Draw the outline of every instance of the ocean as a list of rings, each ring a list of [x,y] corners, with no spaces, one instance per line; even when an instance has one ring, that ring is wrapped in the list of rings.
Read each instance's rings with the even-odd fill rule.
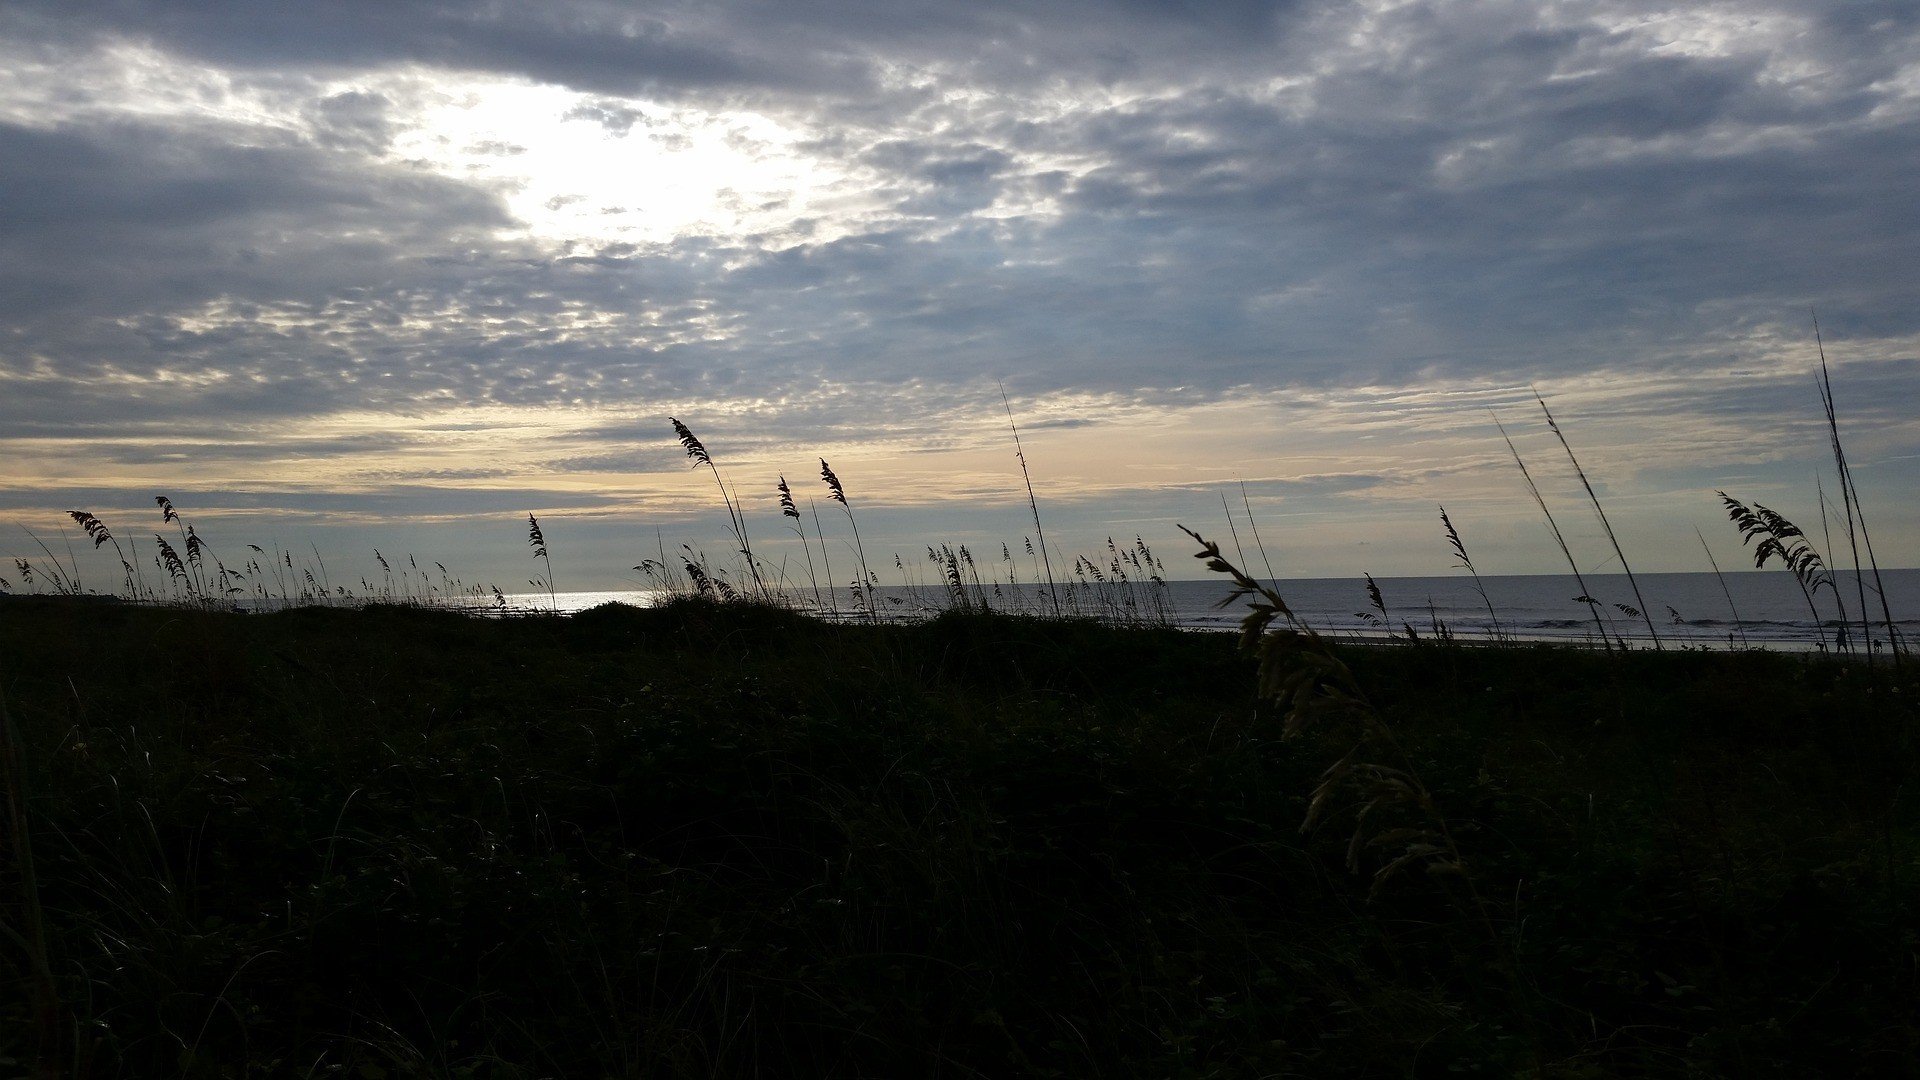
[[[1755,646],[1793,650],[1831,648],[1860,636],[1859,590],[1850,571],[1837,574],[1836,589],[1819,589],[1812,609],[1793,576],[1784,571],[1742,571],[1719,576],[1708,572],[1638,574],[1640,600],[1624,574],[1588,574],[1583,577],[1593,604],[1580,601],[1581,589],[1571,575],[1481,576],[1484,599],[1465,571],[1453,575],[1375,578],[1387,613],[1382,620],[1361,577],[1280,579],[1274,585],[1298,618],[1319,632],[1366,639],[1447,634],[1466,641],[1508,640],[1598,644],[1602,626],[1609,637],[1647,645],[1655,634],[1665,644],[1715,648]],[[1139,583],[1062,583],[1058,590],[1062,613],[1113,620],[1163,623],[1193,629],[1234,630],[1245,608],[1219,608],[1230,589],[1224,578],[1172,581],[1159,588]],[[873,590],[876,608],[890,622],[926,618],[951,604],[943,584],[883,585]],[[648,607],[664,594],[639,590],[509,595],[510,609],[579,611],[610,601]],[[1051,615],[1055,604],[1045,585],[967,582],[968,600],[999,610]],[[1920,569],[1881,571],[1886,602],[1902,640],[1911,643],[1920,629]],[[861,606],[849,588],[836,589],[816,606],[812,589],[786,590],[795,607],[844,619]],[[1871,636],[1879,649],[1886,647],[1881,602],[1870,573],[1865,582]],[[1835,598],[1846,609],[1844,625]]]

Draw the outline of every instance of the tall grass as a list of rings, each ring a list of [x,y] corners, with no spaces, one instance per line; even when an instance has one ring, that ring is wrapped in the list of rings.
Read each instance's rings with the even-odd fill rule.
[[[23,530],[29,538],[43,553],[45,560],[40,566],[40,575],[61,595],[81,595],[85,590],[79,576],[78,564],[69,550],[68,564],[63,567],[59,558],[38,535],[29,530]],[[16,566],[23,579],[30,585],[34,583],[34,565],[25,560],[16,559]]]
[[[1840,436],[1830,373],[1816,314],[1813,319],[1820,364],[1818,387],[1832,454],[1839,479],[1857,590],[1863,637],[1870,657],[1872,653],[1872,642],[1859,547],[1864,544],[1879,600],[1889,648],[1897,664],[1903,661],[1903,647],[1885,595],[1885,589],[1850,464]]]
[[[1393,636],[1392,619],[1381,591],[1370,573],[1363,573],[1363,578],[1370,605],[1373,609],[1373,614],[1361,613],[1368,621],[1379,624],[1389,639]],[[1407,631],[1409,639],[1414,635],[1409,625]]]
[[[1713,553],[1704,536],[1696,525],[1695,532],[1729,606],[1729,609],[1743,645],[1750,645],[1744,621],[1741,617],[1731,591]]]
[[[1263,565],[1267,572],[1269,581],[1277,583],[1278,579],[1259,531],[1252,509],[1246,482],[1242,479],[1239,484],[1243,505],[1243,510],[1248,520],[1251,533],[1256,543],[1256,549],[1261,557]]]
[[[1731,521],[1739,530],[1744,544],[1754,544],[1754,564],[1756,569],[1764,568],[1768,562],[1777,559],[1790,573],[1800,588],[1824,648],[1826,636],[1816,602],[1819,590],[1824,587],[1838,599],[1835,581],[1824,560],[1799,527],[1783,515],[1759,503],[1749,506],[1723,492],[1717,492]]]
[[[544,583],[549,593],[550,601],[556,611],[558,607],[550,556],[543,532],[535,516],[530,513],[528,517],[528,541],[533,551],[534,557],[541,560],[546,569],[546,579]],[[541,583],[536,581],[531,583],[537,587]]]
[[[812,552],[802,527],[801,516],[792,496],[791,488],[782,474],[778,480],[776,488],[780,509],[783,516],[792,522],[789,527],[800,541],[805,555],[810,584],[814,597],[816,611],[826,612],[826,607],[822,599],[812,557]]]
[[[706,445],[678,417],[667,417],[694,469],[706,468],[721,494],[736,555],[747,562],[711,561],[691,544],[669,558],[662,531],[656,530],[659,551],[633,567],[658,594],[737,598],[801,607],[800,592],[811,593],[812,610],[837,616],[837,588],[851,586],[856,611],[864,617],[920,617],[948,607],[1095,619],[1130,625],[1165,625],[1175,621],[1164,571],[1140,535],[1130,547],[1109,536],[1104,548],[1074,555],[1049,544],[1037,506],[1036,489],[1016,420],[1003,388],[1003,402],[1036,534],[1017,545],[1003,543],[1000,563],[975,558],[978,542],[925,545],[929,564],[894,556],[904,594],[886,596],[864,553],[864,537],[842,481],[824,456],[817,460],[828,495],[847,515],[857,574],[840,583],[831,567],[831,545],[814,500],[804,509],[782,474],[773,481],[782,518],[801,546],[808,580],[803,591],[783,552],[776,567],[764,561],[750,543],[751,516]],[[153,586],[141,574],[142,555],[90,510],[66,512],[103,559],[111,546],[127,599],[223,607],[241,596],[257,607],[318,603],[421,603],[501,610],[512,606],[498,586],[467,585],[437,562],[438,577],[424,570],[415,556],[373,552],[378,572],[359,576],[359,591],[333,586],[316,545],[311,558],[246,544],[251,555],[239,570],[229,569],[165,494],[154,497],[169,535],[156,531],[151,561],[161,575]],[[1596,598],[1515,442],[1497,414],[1493,419],[1569,569],[1604,649],[1626,644],[1608,607],[1647,626],[1648,640],[1660,644],[1648,604],[1592,483],[1543,396],[1534,394],[1545,421],[1568,456],[1640,605],[1608,604]],[[1792,524],[1760,506],[1752,519],[1778,543],[1755,549],[1761,567],[1777,557],[1794,571],[1816,626],[1821,623],[1817,591],[1834,583],[1822,557],[1787,530]],[[21,583],[28,589],[81,594],[80,562],[35,539],[45,559],[15,559]],[[1441,518],[1455,565],[1468,571],[1494,641],[1511,637],[1448,511],[1441,507]],[[1251,564],[1236,523],[1244,513],[1271,586],[1278,580],[1254,512],[1247,483],[1240,480],[1241,510],[1235,511],[1226,492],[1219,494],[1241,567]],[[528,514],[526,539],[543,571],[527,585],[548,594],[548,609],[559,608],[551,558],[538,517]],[[1418,638],[1413,626],[1391,615],[1377,580],[1364,575],[1373,611],[1354,614],[1392,637]],[[1843,452],[1837,454],[1850,539],[1857,536],[1873,560]],[[1839,442],[1825,363],[1820,381],[1830,439]],[[1874,565],[1888,635],[1898,656],[1901,645]],[[1743,641],[1747,631],[1723,575],[1719,581]],[[947,600],[920,592],[929,577]],[[1429,599],[1430,624],[1441,634],[1442,622]],[[1066,574],[1051,569],[1054,553],[1062,554]],[[1860,639],[1871,647],[1863,609]],[[1844,604],[1836,588],[1834,599],[1845,622]]]
[[[130,560],[108,527],[90,512],[79,510],[71,510],[67,513],[92,541],[96,551],[101,545],[111,543],[124,574],[124,585],[129,596],[138,596],[142,591],[138,567]]]
[[[358,588],[323,589],[317,577],[318,563],[295,560],[291,551],[246,545],[252,556],[241,571],[224,570],[253,611],[305,604],[387,603],[453,607],[476,612],[559,609],[544,522],[529,514],[522,531],[540,571],[526,583],[547,596],[544,605],[510,600],[498,587],[466,585],[440,564],[374,549],[375,573],[357,576]],[[979,559],[976,544],[950,542],[926,548],[928,563],[894,558],[904,592],[888,595],[871,572],[849,582],[861,618],[919,619],[950,608],[1053,617],[1053,594],[1042,585],[1038,551],[1023,541],[1034,567],[1031,577],[1012,544],[1003,544],[999,561]],[[1094,619],[1117,625],[1168,626],[1180,620],[1162,567],[1142,536],[1126,546],[1108,537],[1103,549],[1074,556],[1068,574],[1057,582],[1061,617]],[[668,559],[661,534],[659,556],[631,567],[658,599],[695,594],[719,601],[743,597],[835,615],[831,590],[820,587],[810,557],[816,542],[831,574],[829,544],[815,505],[803,510],[788,487],[794,513],[781,515],[797,524],[811,515],[815,533],[796,527],[794,538],[804,544],[808,581],[770,583],[763,595],[747,592],[692,545],[681,545],[683,555]],[[232,606],[215,588],[200,592],[186,556],[164,536],[157,536],[155,561],[172,585],[127,599],[208,607]],[[1440,511],[1456,565],[1467,570],[1492,641],[1510,640],[1511,630],[1478,573],[1454,519],[1443,507]],[[1353,612],[1354,617],[1393,638],[1425,638],[1389,608],[1383,583],[1363,574],[1373,610]],[[1806,610],[1817,624],[1822,620],[1818,590],[1828,587],[1823,561],[1812,570],[1797,548],[1786,552],[1804,575]],[[1719,584],[1736,624],[1732,633],[1752,643],[1723,574]],[[923,577],[915,568],[931,564],[935,595],[922,594]],[[211,587],[223,573],[201,550]],[[1597,609],[1608,605],[1585,594],[1573,599]],[[1608,646],[1618,643],[1614,626],[1604,623]],[[1763,566],[1782,556],[1763,546]],[[114,555],[111,543],[96,546],[104,559]],[[1440,634],[1442,618],[1430,610],[1430,624]],[[1641,612],[1620,604],[1620,612],[1637,620]],[[864,537],[847,545],[858,558]],[[1826,648],[1825,627],[1815,632]]]
[[[863,601],[870,619],[878,619],[878,614],[872,592],[873,587],[879,582],[868,568],[856,518],[846,497],[843,484],[826,459],[820,458],[820,475],[828,490],[830,498],[841,505],[849,522],[855,541],[854,545],[860,567],[860,577],[856,585],[855,596]]]
[[[469,610],[505,608],[504,593],[495,585],[470,584],[456,576],[441,562],[430,563],[439,574],[429,573],[411,552],[398,564],[376,548],[372,553],[379,570],[376,581],[360,576],[358,591],[332,584],[324,557],[311,545],[312,557],[295,560],[294,553],[276,546],[271,552],[257,544],[244,545],[250,554],[238,569],[228,567],[207,545],[196,525],[186,522],[171,499],[164,495],[154,498],[164,525],[173,525],[180,546],[156,531],[152,563],[159,572],[159,586],[144,578],[137,544],[130,540],[126,549],[106,522],[88,509],[65,513],[91,539],[95,550],[111,544],[121,573],[121,588],[106,595],[132,602],[206,608],[248,607],[255,610],[300,606],[376,603],[453,607]],[[64,565],[52,554],[40,565],[16,558],[16,570],[30,590],[37,591],[38,579],[45,579],[57,594],[75,596],[96,595],[79,580],[76,561]],[[544,584],[553,600],[550,567],[545,581],[529,580],[536,589]],[[544,535],[535,546],[535,558],[544,558]],[[12,582],[0,576],[0,590],[12,590]],[[538,522],[529,517],[530,533],[537,533]]]
[[[1017,460],[1020,466],[1043,562],[1048,593],[1053,605],[1053,612],[1057,617],[1061,612],[1058,591],[1053,574],[1044,531],[1041,521],[1027,460],[1010,404],[1002,384],[1000,390],[1010,429],[1015,443]]]
[[[1565,436],[1542,397],[1536,392],[1536,399],[1540,406],[1549,428],[1560,442],[1592,504],[1608,539],[1635,595],[1638,614],[1644,618],[1648,633],[1657,651],[1661,649],[1661,641],[1652,621],[1650,609],[1640,591],[1637,580],[1594,489]]]
[[[1441,814],[1415,766],[1344,661],[1328,641],[1296,615],[1278,591],[1255,580],[1225,557],[1217,544],[1180,525],[1201,548],[1195,555],[1209,570],[1226,576],[1233,587],[1219,605],[1224,608],[1245,600],[1247,610],[1240,627],[1241,649],[1257,657],[1257,694],[1281,708],[1282,733],[1294,738],[1316,728],[1338,726],[1351,730],[1351,747],[1319,775],[1299,831],[1309,833],[1342,803],[1353,808],[1354,822],[1344,858],[1349,871],[1360,872],[1363,855],[1385,850],[1371,874],[1374,895],[1401,873],[1415,870],[1464,882],[1479,916],[1486,918],[1485,906],[1472,888],[1465,861],[1447,819]],[[1368,586],[1383,612],[1370,576]]]
[[[1586,604],[1593,617],[1603,648],[1610,652],[1612,648],[1608,630],[1603,620],[1598,601],[1594,599],[1574,558],[1568,545],[1529,470],[1507,431],[1496,415],[1493,419],[1523,477],[1528,490],[1544,517],[1559,549],[1562,553],[1580,590],[1578,601]]]
[[[825,534],[821,525],[816,503],[810,498],[808,504],[809,513],[816,525],[815,535],[819,543],[823,567],[828,583],[827,594],[831,610],[830,614],[837,615],[838,611],[834,588],[835,579],[831,570],[830,557],[827,547]]]
[[[1473,588],[1486,608],[1496,640],[1504,640],[1505,636],[1498,615],[1459,533],[1442,505],[1439,509],[1440,516],[1450,549],[1457,565],[1467,570],[1471,577]]]
[[[705,446],[684,423],[673,417],[668,417],[682,447],[696,469],[703,465],[708,468],[722,496],[737,551],[744,559],[756,593],[764,595],[766,590],[757,561],[753,553],[744,513]]]

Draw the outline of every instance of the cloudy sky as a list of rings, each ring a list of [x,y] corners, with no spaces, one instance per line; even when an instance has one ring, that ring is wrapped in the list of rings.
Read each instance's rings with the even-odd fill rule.
[[[561,588],[617,587],[658,543],[726,549],[712,479],[689,469],[666,418],[688,422],[728,474],[777,560],[776,477],[824,503],[816,459],[833,461],[881,563],[943,541],[1015,545],[1032,531],[999,388],[1019,418],[1048,530],[1067,552],[1140,533],[1188,577],[1174,521],[1224,533],[1221,493],[1246,493],[1283,575],[1447,573],[1435,506],[1445,502],[1486,572],[1551,572],[1560,560],[1491,420],[1506,421],[1589,568],[1609,561],[1528,388],[1545,394],[1598,485],[1637,569],[1704,570],[1696,524],[1731,566],[1739,546],[1711,494],[1718,487],[1815,521],[1823,444],[1810,310],[1818,308],[1845,428],[1884,563],[1920,564],[1920,304],[1920,8],[1910,3],[1102,2],[474,3],[0,0],[0,514],[6,551],[28,556],[78,506],[131,537],[151,533],[165,492],[218,549],[315,545],[345,568],[404,551],[513,588],[529,574],[523,515],[542,516]]]

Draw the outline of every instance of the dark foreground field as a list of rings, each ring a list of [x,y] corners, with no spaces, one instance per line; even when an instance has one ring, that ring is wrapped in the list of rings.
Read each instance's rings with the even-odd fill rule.
[[[1914,678],[1780,656],[1374,648],[1348,657],[1450,822],[1471,877],[1404,873],[1370,899],[1368,875],[1345,868],[1353,815],[1338,807],[1313,836],[1297,833],[1315,777],[1353,743],[1338,730],[1286,740],[1230,637],[956,615],[914,628],[831,627],[764,610],[702,606],[493,621],[401,608],[250,616],[13,601],[0,608],[0,682],[19,738],[32,876],[0,815],[0,1072],[116,1076],[884,1076],[1907,1075],[1920,1048],[1920,849],[1915,832]]]

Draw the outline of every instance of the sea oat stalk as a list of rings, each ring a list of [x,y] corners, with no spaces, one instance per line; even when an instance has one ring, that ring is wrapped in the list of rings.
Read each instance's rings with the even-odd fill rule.
[[[1643,617],[1650,636],[1657,651],[1662,649],[1662,644],[1634,575],[1595,491],[1566,438],[1538,391],[1535,395],[1550,429],[1563,447],[1598,516],[1605,534],[1609,540],[1634,592],[1638,613]]]
[[[1566,559],[1580,591],[1577,601],[1587,604],[1593,616],[1604,649],[1611,652],[1612,646],[1598,601],[1593,599],[1568,545],[1521,456],[1504,426],[1495,414],[1493,419],[1522,474],[1529,491],[1545,517],[1558,546]]]
[[[842,483],[825,459],[820,458],[821,476],[829,491],[830,497],[841,505],[848,518],[855,540],[855,548],[861,570],[858,589],[865,602],[870,620],[877,617],[870,591],[873,578],[867,566],[856,519],[847,500]]]
[[[766,590],[752,551],[744,514],[705,446],[684,423],[673,417],[668,417],[680,443],[696,468],[704,465],[709,469],[722,495],[738,551],[746,560],[748,571],[753,580],[756,591],[764,595]]]

